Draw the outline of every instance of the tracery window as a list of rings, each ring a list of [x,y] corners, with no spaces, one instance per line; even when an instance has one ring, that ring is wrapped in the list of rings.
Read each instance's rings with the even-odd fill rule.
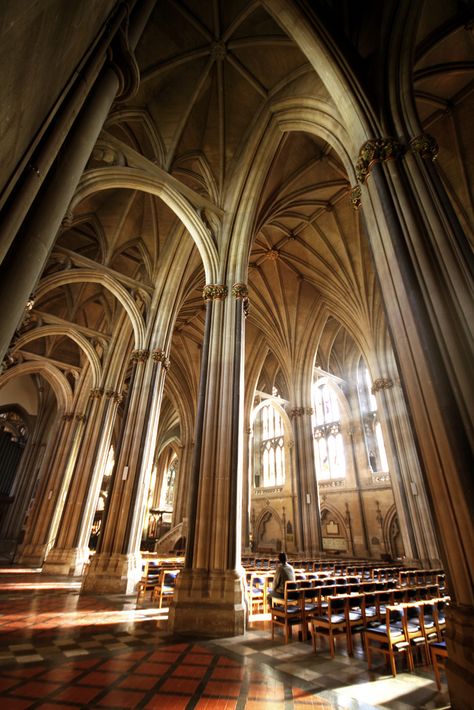
[[[254,482],[256,487],[274,487],[278,485],[283,485],[285,478],[285,472],[284,429],[282,417],[270,401],[262,406],[257,413],[254,425],[254,441],[255,471]]]
[[[317,476],[318,480],[328,480],[346,477],[346,466],[343,437],[341,431],[340,414],[339,405],[333,387],[324,382],[316,383],[313,389],[313,394],[315,417],[314,435]]]

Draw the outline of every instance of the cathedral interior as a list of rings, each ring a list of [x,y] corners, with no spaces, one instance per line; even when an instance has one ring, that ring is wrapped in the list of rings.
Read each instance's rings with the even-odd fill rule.
[[[244,560],[275,559],[282,550],[291,558],[444,571],[449,599],[445,637],[447,687],[452,708],[471,708],[474,679],[474,559],[472,423],[474,182],[474,4],[469,0],[361,0],[88,0],[78,3],[3,0],[0,7],[0,559],[0,580],[22,570],[44,584],[57,579],[73,586],[79,599],[136,598],[145,560],[157,557],[179,559],[180,571],[165,627],[168,634],[215,640],[249,634]]]

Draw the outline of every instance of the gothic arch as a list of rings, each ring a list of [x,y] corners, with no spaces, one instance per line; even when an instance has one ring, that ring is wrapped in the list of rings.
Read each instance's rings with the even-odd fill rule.
[[[35,294],[36,300],[38,300],[43,296],[54,289],[66,284],[87,282],[90,283],[97,283],[106,288],[117,298],[124,308],[130,319],[134,333],[135,343],[135,348],[140,349],[144,347],[145,339],[145,325],[142,316],[128,291],[116,280],[108,274],[98,273],[91,269],[75,269],[57,273],[42,280]]]
[[[326,517],[330,521],[334,521],[339,527],[339,535],[335,535],[335,539],[344,537],[346,545],[346,553],[350,553],[351,549],[351,542],[344,518],[340,512],[333,506],[325,501],[321,504],[320,513],[322,536],[324,539],[324,526],[326,523]]]
[[[201,220],[195,207],[181,194],[165,181],[160,182],[156,176],[150,176],[143,170],[135,168],[115,167],[103,168],[88,171],[83,175],[69,209],[73,212],[80,202],[93,193],[103,190],[118,188],[143,191],[158,197],[174,212],[184,225],[195,242],[203,262],[207,283],[217,282],[218,274],[218,253],[212,235]]]
[[[44,377],[50,385],[56,397],[58,409],[59,412],[63,413],[72,411],[73,395],[71,387],[66,378],[59,369],[47,362],[29,361],[13,366],[0,375],[0,389],[7,384],[10,380],[23,375],[39,374]]]
[[[266,506],[261,512],[255,523],[254,543],[255,551],[266,548],[270,551],[277,552],[281,550],[283,542],[285,538],[285,533],[282,520],[276,510],[271,506]],[[268,534],[267,545],[265,545],[266,537],[265,539],[266,528],[271,526]],[[277,534],[278,537],[271,538],[270,534]]]
[[[19,337],[15,342],[12,352],[22,348],[28,343],[40,338],[52,336],[63,336],[69,338],[75,342],[84,353],[89,361],[92,377],[92,388],[98,387],[102,372],[101,364],[96,352],[88,340],[79,333],[73,327],[56,326],[44,326],[28,331]]]
[[[404,556],[404,551],[402,537],[400,531],[399,520],[395,505],[392,505],[387,512],[384,518],[382,527],[385,549],[388,550],[394,559]]]

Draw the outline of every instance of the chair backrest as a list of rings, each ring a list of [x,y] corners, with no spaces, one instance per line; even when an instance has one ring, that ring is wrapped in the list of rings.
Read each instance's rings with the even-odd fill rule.
[[[330,616],[333,614],[344,614],[346,605],[346,598],[343,596],[330,596],[328,599],[328,615]]]

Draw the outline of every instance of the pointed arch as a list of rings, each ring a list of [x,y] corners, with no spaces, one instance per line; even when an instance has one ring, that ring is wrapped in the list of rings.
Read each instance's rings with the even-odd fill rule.
[[[76,269],[57,273],[44,279],[40,284],[35,294],[37,300],[54,289],[66,284],[93,283],[97,283],[106,288],[117,298],[124,308],[130,319],[134,333],[135,343],[135,348],[139,349],[144,347],[145,339],[145,326],[143,318],[131,296],[126,289],[108,274],[104,273],[98,273],[91,269]]]
[[[206,227],[191,203],[170,184],[150,176],[144,171],[137,168],[118,167],[114,166],[87,171],[82,177],[70,206],[72,212],[85,198],[94,193],[103,190],[119,188],[133,190],[139,190],[159,197],[172,210],[185,226],[196,244],[202,260],[206,276],[207,283],[213,283],[218,279],[219,271],[218,266],[219,262],[217,249],[210,231]]]
[[[89,362],[91,368],[92,382],[92,388],[98,387],[101,377],[101,364],[96,352],[88,340],[72,327],[57,326],[51,325],[36,328],[28,331],[19,337],[15,342],[11,352],[21,349],[28,343],[38,339],[53,336],[61,336],[69,338],[74,341],[85,354]]]
[[[28,361],[14,366],[10,368],[5,372],[0,375],[0,389],[13,379],[25,375],[40,374],[50,385],[56,397],[59,412],[68,412],[72,411],[73,397],[73,393],[70,385],[66,378],[60,370],[48,362]]]

